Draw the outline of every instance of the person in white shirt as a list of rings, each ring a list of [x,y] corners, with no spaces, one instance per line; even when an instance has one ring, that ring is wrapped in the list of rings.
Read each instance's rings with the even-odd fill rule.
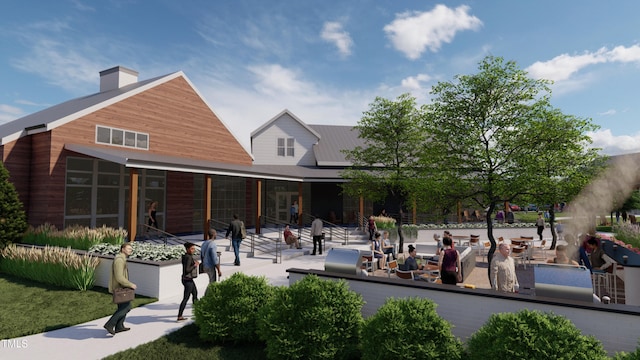
[[[519,292],[519,285],[515,270],[515,263],[513,258],[509,256],[510,249],[509,244],[501,243],[498,248],[498,253],[496,253],[491,262],[490,275],[492,289],[504,292]]]
[[[313,221],[311,227],[311,233],[313,240],[313,251],[311,255],[316,255],[316,243],[318,248],[319,253],[321,256],[323,251],[322,247],[323,229],[323,223],[321,218],[317,217]]]

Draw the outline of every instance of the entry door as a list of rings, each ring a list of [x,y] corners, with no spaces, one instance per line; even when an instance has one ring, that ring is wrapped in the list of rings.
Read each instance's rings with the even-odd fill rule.
[[[298,200],[298,192],[277,192],[276,195],[276,220],[284,222],[289,222],[290,218],[290,209],[292,202]]]

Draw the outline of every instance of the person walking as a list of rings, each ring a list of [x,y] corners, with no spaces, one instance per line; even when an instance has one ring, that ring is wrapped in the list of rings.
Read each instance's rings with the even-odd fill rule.
[[[316,255],[316,245],[320,255],[322,255],[323,247],[322,249],[323,227],[323,221],[317,216],[313,221],[311,227],[311,233],[313,241],[313,251],[311,255]]]
[[[292,224],[297,224],[298,222],[298,209],[299,209],[297,201],[293,201],[291,206],[290,209],[290,221],[288,221]]]
[[[490,271],[491,285],[493,290],[504,292],[519,292],[519,285],[515,269],[515,263],[513,258],[509,256],[510,248],[508,244],[500,243],[498,247],[498,253],[493,258],[491,262]]]
[[[544,240],[543,239],[543,234],[542,236],[545,226],[545,221],[543,217],[543,212],[539,212],[538,215],[538,219],[536,220],[537,232],[537,233],[539,236],[540,241]]]
[[[113,293],[114,289],[119,288],[128,288],[137,289],[136,285],[128,280],[127,258],[133,253],[133,249],[130,243],[123,243],[120,248],[120,252],[114,259],[112,265],[112,270],[109,285],[109,292]],[[124,326],[124,322],[127,314],[131,309],[131,302],[126,302],[118,304],[117,309],[110,319],[105,323],[104,327],[111,335],[130,330],[130,328]]]
[[[180,305],[177,321],[183,321],[187,319],[183,315],[184,310],[189,299],[191,296],[194,305],[198,298],[197,288],[193,279],[198,276],[198,266],[200,262],[194,259],[193,255],[195,251],[195,244],[188,242],[184,244],[186,253],[182,257],[182,276],[181,281],[184,287],[183,299]]]
[[[209,278],[209,283],[215,282],[217,281],[216,272],[217,269],[217,276],[222,276],[221,272],[219,260],[217,253],[217,246],[214,241],[217,234],[215,229],[208,229],[208,239],[204,241],[201,247],[201,260],[203,264],[204,270],[207,274]]]
[[[229,239],[229,236],[231,236],[231,240],[234,253],[235,257],[234,266],[240,266],[239,247],[240,249],[241,242],[244,238],[246,232],[244,224],[239,218],[238,214],[234,214],[233,219],[229,225],[226,233],[225,238]]]

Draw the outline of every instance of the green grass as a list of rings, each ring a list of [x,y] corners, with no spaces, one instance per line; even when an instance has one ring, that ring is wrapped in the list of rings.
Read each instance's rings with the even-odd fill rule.
[[[239,360],[250,359],[256,360],[266,359],[266,355],[262,344],[243,344],[236,346],[224,345],[220,345],[203,342],[198,335],[198,327],[194,324],[190,324],[157,340],[141,345],[133,349],[126,350],[104,358],[109,360],[124,359],[209,359]]]
[[[530,212],[519,211],[518,212],[514,212],[514,219],[517,221],[525,223],[535,223],[538,217],[538,213],[536,212],[528,211]],[[548,222],[547,218],[544,222]]]
[[[90,321],[113,314],[116,308],[112,301],[112,295],[108,293],[106,289],[97,287],[91,290],[85,291],[72,290],[23,279],[5,274],[0,274],[0,292],[1,296],[0,307],[0,339],[7,339],[45,332]],[[137,296],[132,305],[135,307],[156,301],[158,299]]]

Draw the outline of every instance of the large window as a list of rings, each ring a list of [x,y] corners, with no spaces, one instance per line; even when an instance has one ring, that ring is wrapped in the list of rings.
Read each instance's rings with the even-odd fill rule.
[[[295,156],[294,153],[295,138],[278,138],[277,141],[277,155],[280,156],[291,156],[291,157]]]
[[[143,133],[132,131],[108,127],[98,125],[96,128],[96,143],[127,147],[148,150],[149,144],[149,136],[147,133]]]

